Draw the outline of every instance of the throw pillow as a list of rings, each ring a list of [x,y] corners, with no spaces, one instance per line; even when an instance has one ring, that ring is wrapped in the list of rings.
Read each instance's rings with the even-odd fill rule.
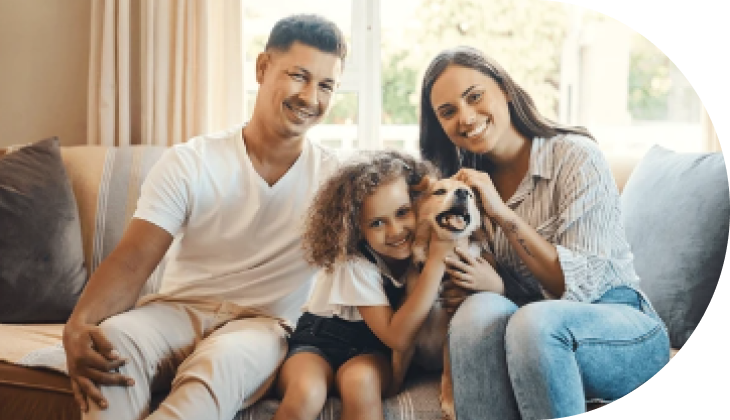
[[[705,153],[701,154],[677,153],[655,145],[639,163],[627,182],[622,195],[622,216],[628,239],[635,257],[635,267],[643,289],[668,328],[672,347],[680,348],[694,331],[709,304],[719,279],[727,247],[730,218],[730,197],[723,153]]]
[[[87,277],[85,268],[80,224],[75,198],[61,159],[58,138],[51,138],[21,148],[0,158],[0,323],[49,323],[66,322],[85,284]]]

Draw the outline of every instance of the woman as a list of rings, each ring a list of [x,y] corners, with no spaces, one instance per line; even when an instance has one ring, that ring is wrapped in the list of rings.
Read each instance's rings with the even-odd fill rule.
[[[450,346],[457,419],[461,420],[480,419],[539,419],[558,418],[586,412],[586,401],[613,401],[631,392],[658,372],[669,360],[669,339],[664,325],[638,287],[639,280],[633,266],[633,260],[620,219],[619,194],[606,161],[589,132],[583,128],[562,126],[545,118],[537,110],[530,96],[495,62],[474,48],[461,47],[444,51],[433,60],[424,77],[421,100],[420,146],[424,157],[434,162],[445,175],[453,175],[471,185],[478,193],[496,231],[494,249],[504,283],[504,296],[488,291],[469,296],[455,313],[450,329]],[[482,268],[477,262],[468,259],[447,263],[453,276],[479,277]]]

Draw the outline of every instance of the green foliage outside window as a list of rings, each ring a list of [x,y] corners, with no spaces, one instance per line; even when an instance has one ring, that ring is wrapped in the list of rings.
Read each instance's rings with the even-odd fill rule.
[[[628,86],[629,90],[628,101],[628,109],[634,120],[661,120],[667,118],[669,101],[669,95],[672,82],[670,71],[672,63],[657,47],[643,37],[637,34],[634,38],[630,60],[629,79]]]
[[[387,41],[383,51],[383,124],[417,124],[417,109],[422,75],[431,59],[439,52],[448,47],[467,45],[475,47],[494,57],[533,97],[539,109],[548,117],[556,118],[558,107],[560,74],[559,66],[563,43],[568,25],[568,11],[562,3],[542,0],[451,0],[422,0],[415,17],[421,24],[419,28],[408,31],[406,37],[407,48],[387,49]]]

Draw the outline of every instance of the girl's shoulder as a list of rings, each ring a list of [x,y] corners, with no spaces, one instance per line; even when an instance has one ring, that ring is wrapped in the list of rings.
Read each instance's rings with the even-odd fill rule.
[[[376,263],[373,262],[361,255],[353,255],[346,260],[335,264],[332,271],[333,275],[340,277],[380,278],[380,270]]]

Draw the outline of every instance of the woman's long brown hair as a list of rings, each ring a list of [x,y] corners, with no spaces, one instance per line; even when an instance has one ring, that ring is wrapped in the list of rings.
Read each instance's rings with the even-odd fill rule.
[[[567,134],[571,133],[585,136],[595,140],[586,128],[562,125],[546,118],[538,111],[530,95],[513,80],[509,75],[496,61],[474,48],[466,46],[462,46],[442,51],[433,59],[424,75],[420,103],[420,125],[419,140],[422,157],[431,161],[440,169],[444,176],[451,176],[463,167],[489,172],[489,162],[484,157],[465,150],[458,150],[445,133],[433,109],[430,98],[434,83],[449,66],[455,65],[476,70],[492,78],[510,99],[508,106],[511,122],[518,132],[530,140],[536,137],[550,138],[562,133]]]

